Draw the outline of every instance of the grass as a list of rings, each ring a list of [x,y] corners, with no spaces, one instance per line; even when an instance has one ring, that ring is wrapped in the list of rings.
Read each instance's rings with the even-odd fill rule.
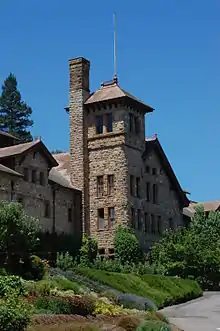
[[[182,302],[198,297],[202,295],[202,291],[198,284],[194,281],[181,279],[172,277],[168,277],[156,275],[147,275],[139,277],[139,276],[133,274],[129,274],[113,273],[100,270],[83,268],[79,270],[80,273],[89,278],[100,283],[107,285],[121,292],[126,293],[130,293],[135,294],[139,296],[150,298],[154,301],[158,308],[162,308],[169,305]]]

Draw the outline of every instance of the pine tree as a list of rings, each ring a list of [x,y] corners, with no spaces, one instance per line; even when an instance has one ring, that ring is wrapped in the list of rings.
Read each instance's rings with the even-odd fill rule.
[[[2,93],[0,97],[0,130],[8,132],[19,138],[21,142],[25,142],[32,141],[33,139],[29,130],[27,129],[33,125],[33,121],[29,118],[32,113],[32,109],[26,103],[21,100],[21,95],[17,88],[17,81],[15,76],[11,72],[10,75],[7,77],[2,86]]]

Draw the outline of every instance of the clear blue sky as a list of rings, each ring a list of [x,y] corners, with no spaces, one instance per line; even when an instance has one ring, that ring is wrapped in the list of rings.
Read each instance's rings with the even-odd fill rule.
[[[0,35],[1,50],[0,54],[0,84],[11,71],[16,75],[23,98],[33,109],[34,126],[32,132],[34,136],[41,135],[49,150],[57,148],[69,150],[69,137],[68,116],[63,109],[68,103],[68,59],[72,57],[83,56],[91,60],[91,91],[99,88],[101,81],[111,79],[113,75],[113,43],[112,39],[113,11],[117,13],[117,62],[119,82],[122,87],[155,108],[155,112],[147,117],[146,124],[146,136],[158,133],[160,141],[183,188],[190,190],[192,199],[201,200],[220,199],[220,154],[218,149],[220,142],[220,0],[171,0],[101,1],[45,0],[31,1],[24,0],[20,1],[5,1],[1,3]]]

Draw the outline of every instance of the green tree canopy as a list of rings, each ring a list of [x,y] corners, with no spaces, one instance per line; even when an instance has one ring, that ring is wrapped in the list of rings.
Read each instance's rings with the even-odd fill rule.
[[[220,212],[210,212],[208,216],[204,213],[204,209],[200,206],[199,206],[191,223],[188,228],[178,228],[174,230],[165,232],[162,239],[152,247],[151,260],[158,270],[158,271],[171,276],[189,277],[197,280],[204,289],[218,289],[220,284]]]
[[[17,88],[17,81],[15,76],[11,72],[10,75],[7,77],[2,86],[2,93],[0,97],[0,130],[6,131],[14,135],[22,141],[20,142],[25,142],[32,141],[33,139],[30,132],[28,128],[32,126],[34,122],[30,118],[32,111],[31,107],[28,106],[25,102],[21,100],[21,95]]]

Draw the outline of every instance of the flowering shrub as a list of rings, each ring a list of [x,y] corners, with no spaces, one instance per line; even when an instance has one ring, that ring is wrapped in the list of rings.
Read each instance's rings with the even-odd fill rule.
[[[95,308],[94,313],[98,315],[98,314],[102,315],[111,316],[117,316],[121,314],[123,310],[120,306],[113,306],[115,305],[105,303],[101,301],[97,301],[95,304]]]
[[[10,294],[13,290],[14,291],[19,295],[25,295],[26,292],[25,289],[24,281],[20,277],[16,276],[0,276],[0,297],[6,296]]]
[[[31,256],[31,273],[34,279],[36,280],[40,280],[45,279],[48,273],[49,265],[48,261],[44,260],[43,260],[39,257],[35,255]]]

